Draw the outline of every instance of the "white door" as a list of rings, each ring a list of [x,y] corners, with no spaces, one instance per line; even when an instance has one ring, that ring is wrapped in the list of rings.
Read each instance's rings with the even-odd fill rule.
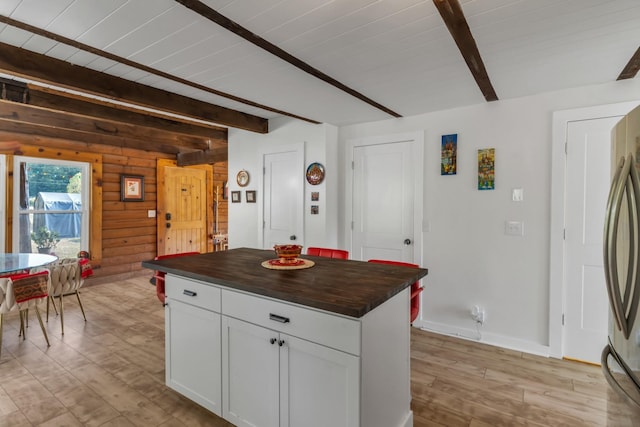
[[[357,260],[382,259],[409,262],[414,262],[415,239],[414,218],[414,187],[415,183],[413,141],[409,140],[359,146],[354,147],[353,155],[352,232],[352,258]]]
[[[279,356],[278,333],[240,320],[222,316],[222,351],[223,417],[235,425],[241,427],[279,427]]]
[[[297,145],[286,150],[264,154],[263,159],[264,174],[263,223],[263,239],[262,243],[264,248],[271,248],[276,244],[297,244],[304,245],[303,210],[303,187],[304,175],[303,152]]]
[[[605,210],[610,184],[611,129],[619,120],[619,116],[599,119],[569,122],[567,132],[565,208],[565,241],[566,277],[564,319],[564,357],[595,363],[599,363],[601,351],[606,344],[608,331],[608,304],[603,267],[603,231]]]

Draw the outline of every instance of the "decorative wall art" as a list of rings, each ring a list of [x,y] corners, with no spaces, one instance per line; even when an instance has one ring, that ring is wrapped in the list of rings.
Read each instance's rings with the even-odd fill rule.
[[[314,215],[320,214],[319,213],[319,206],[317,205],[311,205],[311,214]]]
[[[315,162],[309,165],[306,171],[306,178],[308,182],[312,185],[316,185],[320,184],[323,180],[325,175],[325,171],[323,165],[319,163]]]
[[[247,171],[243,169],[244,170],[239,171],[236,177],[237,183],[240,187],[244,187],[248,185],[249,183],[249,175]]]
[[[312,192],[311,195],[311,201],[319,201],[319,192]]]
[[[223,192],[222,190],[223,196],[223,200],[227,200],[228,198],[228,183],[229,182],[225,181],[223,183]]]
[[[234,203],[240,203],[241,199],[241,192],[239,191],[232,191],[231,194],[231,202]]]
[[[254,190],[249,190],[247,191],[246,192],[246,199],[247,203],[256,203],[256,191]]]
[[[478,149],[478,190],[495,190],[495,148],[489,148],[487,149]]]
[[[449,135],[442,135],[441,140],[441,175],[455,175],[457,172],[457,134],[451,134]]]
[[[144,177],[136,175],[121,175],[121,201],[144,201]]]

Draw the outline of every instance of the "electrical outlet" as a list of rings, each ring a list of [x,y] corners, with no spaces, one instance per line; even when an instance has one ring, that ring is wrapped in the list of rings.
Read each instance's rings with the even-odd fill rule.
[[[482,325],[484,323],[485,317],[485,311],[480,306],[476,305],[471,309],[470,315],[471,313],[471,318],[476,322]]]

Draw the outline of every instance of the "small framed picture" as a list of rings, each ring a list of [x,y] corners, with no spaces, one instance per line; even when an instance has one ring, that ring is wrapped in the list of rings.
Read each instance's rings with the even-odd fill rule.
[[[256,191],[254,190],[247,190],[246,193],[246,199],[247,203],[255,203],[256,201]]]
[[[234,203],[240,203],[241,201],[241,192],[239,191],[231,191],[231,202]]]
[[[144,201],[144,177],[137,175],[121,175],[121,201]]]
[[[319,201],[319,192],[311,192],[311,201]]]
[[[311,205],[311,213],[312,215],[316,215],[319,214],[319,206],[317,205]]]
[[[227,200],[228,198],[228,183],[227,181],[223,181],[223,200]]]

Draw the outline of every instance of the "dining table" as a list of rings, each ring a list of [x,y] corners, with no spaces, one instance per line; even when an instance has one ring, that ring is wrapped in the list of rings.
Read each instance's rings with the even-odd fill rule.
[[[41,266],[47,265],[56,261],[58,257],[54,255],[34,253],[0,253],[0,274],[18,272]]]

